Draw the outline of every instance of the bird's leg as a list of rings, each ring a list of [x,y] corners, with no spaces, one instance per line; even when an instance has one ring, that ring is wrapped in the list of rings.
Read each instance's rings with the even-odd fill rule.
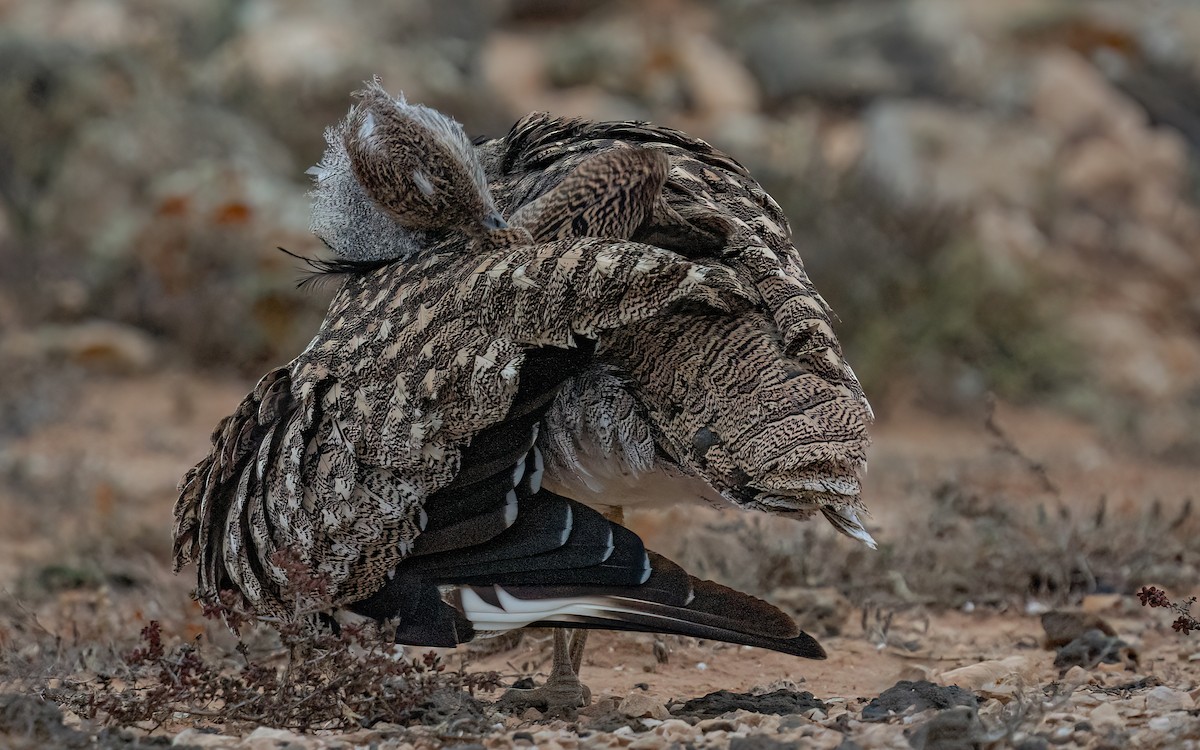
[[[569,654],[572,669],[577,676],[581,673],[582,662],[589,631],[585,629],[571,630],[571,638],[569,646]],[[622,506],[609,506],[602,511],[602,515],[611,522],[620,525],[624,525],[624,515]],[[590,699],[590,691],[584,686],[585,692]]]
[[[571,650],[567,643],[570,631],[558,627],[554,631],[554,657],[549,676],[541,687],[530,690],[511,688],[501,696],[497,706],[501,708],[535,708],[548,715],[571,714],[577,708],[587,705],[592,698],[592,692],[581,683],[577,672],[571,665]]]
[[[588,636],[588,630],[584,629],[576,629],[570,631],[571,637],[569,647],[569,655],[571,667],[577,676],[581,673],[583,655]]]
[[[554,631],[554,645],[553,660],[550,675],[541,687],[532,689],[510,689],[499,699],[498,706],[502,708],[538,708],[549,715],[568,714],[590,701],[590,691],[580,683],[577,672],[573,666],[572,649],[568,645],[569,631],[558,627]]]
[[[554,647],[551,673],[542,687],[531,689],[508,689],[497,704],[502,708],[522,708],[533,707],[552,715],[568,713],[590,702],[591,694],[589,689],[581,683],[579,677],[588,633],[587,629],[569,629],[555,628],[554,633]],[[603,510],[603,515],[612,523],[623,524],[623,507],[613,506]]]

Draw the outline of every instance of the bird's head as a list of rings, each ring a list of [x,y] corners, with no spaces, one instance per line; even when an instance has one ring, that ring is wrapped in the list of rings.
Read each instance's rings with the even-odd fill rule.
[[[339,255],[359,261],[406,257],[424,245],[429,233],[460,232],[473,239],[507,227],[488,190],[485,174],[461,125],[441,112],[388,95],[377,78],[357,94],[358,100],[344,121],[326,131],[327,149],[321,164],[308,171],[315,176],[312,230]]]

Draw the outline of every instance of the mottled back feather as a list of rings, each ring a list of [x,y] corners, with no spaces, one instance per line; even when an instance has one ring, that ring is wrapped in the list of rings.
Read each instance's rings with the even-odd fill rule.
[[[626,419],[623,429],[633,434],[645,420],[670,466],[699,477],[736,505],[798,516],[822,509],[838,529],[869,542],[854,513],[862,508],[860,474],[865,467],[866,429],[874,416],[833,332],[830,309],[809,281],[782,210],[738,162],[705,143],[674,130],[641,123],[596,123],[534,114],[517,123],[506,137],[478,146],[498,204],[506,211],[538,198],[592,159],[616,149],[665,154],[671,168],[653,212],[630,236],[731,270],[743,284],[756,290],[757,310],[733,316],[686,311],[618,331],[602,339],[595,378],[607,373],[590,392],[568,383],[560,397],[575,402],[556,405],[551,418],[562,421],[562,430],[549,429],[543,441],[561,462],[597,443],[599,426]],[[633,398],[637,408],[613,394],[614,389]]]
[[[664,250],[635,243],[582,239],[500,248],[473,256],[458,244],[432,248],[409,259],[345,281],[334,300],[322,328],[304,352],[286,368],[270,373],[215,434],[213,452],[185,477],[176,507],[176,567],[198,558],[200,594],[212,598],[221,587],[237,587],[258,611],[287,616],[289,603],[279,597],[286,576],[271,560],[276,551],[288,548],[331,579],[335,603],[361,600],[381,588],[387,573],[412,549],[424,500],[455,479],[462,450],[479,431],[504,419],[517,390],[526,353],[542,346],[562,347],[663,313],[684,304],[724,309],[746,302],[747,291],[725,269],[712,270]]]

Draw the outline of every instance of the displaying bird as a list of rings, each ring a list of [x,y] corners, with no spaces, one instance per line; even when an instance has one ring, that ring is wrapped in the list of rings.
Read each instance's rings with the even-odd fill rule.
[[[689,498],[798,516],[821,511],[841,530],[870,542],[859,520],[859,481],[870,411],[831,331],[828,310],[807,281],[780,210],[735,161],[682,134],[649,126],[526,118],[504,139],[471,146],[457,124],[435,111],[392,98],[376,83],[369,85],[345,122],[327,132],[329,147],[315,174],[313,229],[339,257],[323,268],[345,274],[320,332],[294,362],[270,372],[213,435],[213,451],[184,477],[175,511],[175,568],[196,560],[201,597],[232,589],[263,615],[298,617],[277,553],[287,551],[327,577],[334,607],[395,624],[396,643],[448,646],[530,625],[670,632],[763,647],[815,659],[825,654],[788,616],[761,600],[694,577],[652,551],[616,520],[621,508]],[[551,706],[577,706],[585,696],[577,678],[581,648],[557,636],[552,677],[528,700]]]

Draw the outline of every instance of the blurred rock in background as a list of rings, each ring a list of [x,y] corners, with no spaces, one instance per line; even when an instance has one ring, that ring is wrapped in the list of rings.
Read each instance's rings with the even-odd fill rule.
[[[295,289],[297,266],[275,246],[310,255],[322,250],[308,234],[305,168],[320,158],[322,129],[343,114],[358,83],[378,72],[389,88],[454,114],[472,134],[497,135],[531,109],[598,118],[650,119],[706,138],[744,162],[783,204],[816,283],[844,321],[838,330],[881,415],[903,401],[941,412],[978,409],[987,393],[1066,410],[1155,456],[1186,461],[1200,455],[1200,234],[1196,158],[1200,143],[1200,5],[1190,1],[924,0],[645,0],[638,2],[495,0],[394,2],[376,6],[326,1],[9,0],[0,6],[0,343],[4,415],[41,413],[13,394],[35,388],[48,363],[91,366],[102,351],[105,373],[139,371],[169,363],[249,377],[294,355],[312,335],[328,297]]]

